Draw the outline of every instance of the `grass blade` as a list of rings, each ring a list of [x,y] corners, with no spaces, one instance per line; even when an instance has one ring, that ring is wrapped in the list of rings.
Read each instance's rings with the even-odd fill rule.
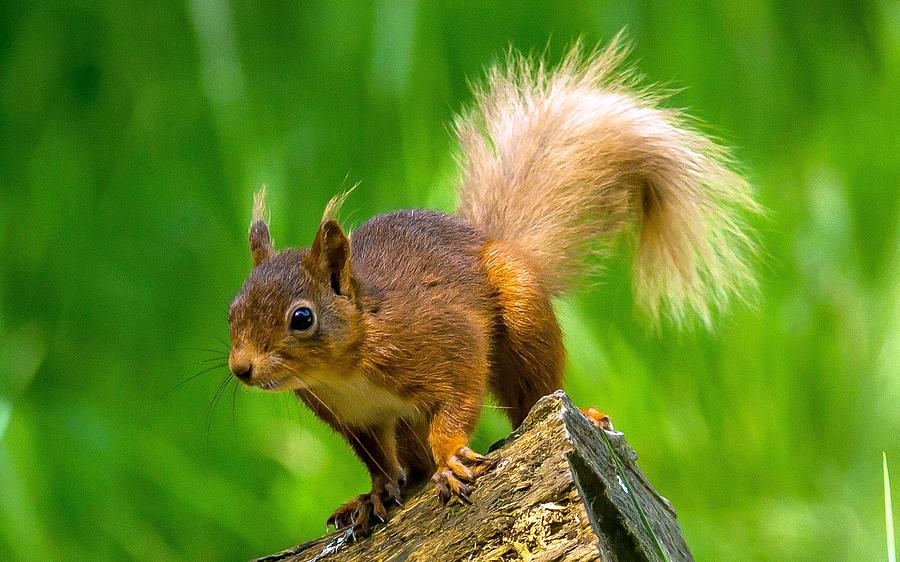
[[[657,554],[663,562],[670,562],[670,558],[667,550],[656,534],[641,506],[632,492],[632,483],[629,478],[621,460],[605,430],[600,429],[600,432],[620,479],[625,483],[625,491],[638,515],[641,522],[645,530],[651,538]]]
[[[896,562],[896,551],[894,535],[894,528],[891,499],[891,492],[889,476],[886,457],[886,453],[883,451],[883,467],[884,489],[885,519],[888,562]]]

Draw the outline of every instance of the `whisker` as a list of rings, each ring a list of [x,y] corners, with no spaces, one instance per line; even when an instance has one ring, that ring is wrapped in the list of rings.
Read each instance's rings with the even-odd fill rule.
[[[166,391],[154,401],[150,407],[150,412],[154,409],[167,398],[185,384],[194,380],[199,377],[217,369],[226,367],[226,363],[222,362],[222,363],[206,368],[180,381]]]
[[[404,418],[399,418],[400,421],[406,424],[412,434],[419,445],[427,454],[430,450],[421,439],[417,430],[413,428],[409,421]]]
[[[298,423],[299,433],[298,440],[295,446],[300,447],[300,440],[302,439],[303,427],[301,422],[302,420],[302,415],[299,404],[300,400],[294,391],[289,393],[282,393],[287,403],[287,405],[283,400],[282,405],[286,412],[285,417],[291,420],[291,408],[293,408]]]
[[[229,350],[225,349],[215,349],[192,347],[179,347],[173,349],[176,351],[191,351],[206,352],[220,354]]]
[[[352,437],[359,446],[382,473],[389,479],[395,478],[396,475],[389,474],[381,465],[375,457],[352,430],[350,430],[336,414],[333,409],[324,402],[310,387],[304,389],[319,402],[322,406],[328,410],[332,417],[342,429],[341,433],[348,437]],[[289,372],[299,377],[300,373],[279,359],[276,359],[275,362]],[[306,376],[323,385],[326,383],[307,373]]]
[[[239,385],[236,384],[232,387],[231,414],[232,430],[235,441],[237,440],[236,415],[236,398],[238,391]]]
[[[343,429],[342,433],[346,436],[352,437],[360,447],[381,472],[389,479],[395,478],[395,476],[388,473],[371,452],[362,442],[357,435],[344,424],[329,406],[316,395],[311,389],[307,388],[306,390],[324,407],[330,412],[332,416]]]
[[[218,387],[210,403],[207,407],[206,438],[206,442],[208,443],[212,420],[212,415],[218,403],[230,382],[234,379],[229,373]]]
[[[198,360],[188,364],[188,366],[195,366],[214,361],[218,361],[222,362],[227,361],[228,357],[226,356],[217,356],[214,357]]]

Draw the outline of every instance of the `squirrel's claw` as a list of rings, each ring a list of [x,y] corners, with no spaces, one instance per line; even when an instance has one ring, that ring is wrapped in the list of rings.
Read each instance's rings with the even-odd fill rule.
[[[397,505],[402,507],[403,505],[402,497],[400,489],[402,484],[398,483],[398,484],[389,483],[385,485],[385,494],[387,498],[394,501]]]
[[[471,504],[471,489],[469,485],[479,476],[496,465],[498,459],[479,454],[467,447],[462,447],[444,463],[433,476],[432,480],[435,484],[438,499],[445,505],[455,498],[462,503]]]
[[[439,500],[445,505],[449,503],[451,499],[456,498],[465,503],[471,503],[470,496],[471,492],[469,486],[462,481],[452,470],[448,468],[435,474],[432,479],[435,484]]]
[[[386,523],[388,516],[388,514],[383,501],[381,495],[372,493],[370,496],[371,506],[371,514],[378,518],[381,523]]]
[[[461,457],[471,469],[475,478],[496,466],[500,459],[499,455],[495,456],[488,456],[480,454],[467,447],[462,447],[457,452],[456,457]]]

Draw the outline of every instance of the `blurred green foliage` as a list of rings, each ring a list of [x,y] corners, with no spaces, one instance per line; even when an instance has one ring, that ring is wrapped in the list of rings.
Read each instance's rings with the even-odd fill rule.
[[[896,2],[748,2],[671,4],[643,2],[416,2],[228,3],[221,0],[192,0],[184,4],[93,2],[3,2],[0,6],[0,551],[0,559],[86,559],[223,560],[257,556],[321,534],[329,511],[367,486],[365,471],[342,442],[286,395],[267,395],[228,386],[217,406],[213,396],[228,375],[220,360],[227,351],[226,306],[250,267],[245,241],[252,190],[263,182],[270,187],[273,232],[280,245],[307,245],[326,201],[340,186],[362,182],[345,208],[352,224],[393,208],[427,206],[452,209],[454,168],[448,122],[471,98],[467,84],[510,46],[556,59],[577,36],[592,44],[607,41],[625,25],[635,46],[631,59],[649,81],[677,90],[669,103],[689,109],[734,150],[770,212],[759,221],[761,293],[757,306],[734,309],[713,333],[648,332],[630,302],[627,256],[618,258],[595,289],[559,304],[570,349],[569,390],[579,403],[606,408],[640,453],[646,474],[676,506],[689,543],[699,559],[880,559],[884,554],[880,451],[900,473],[900,230],[898,224],[900,154],[900,9]],[[499,415],[488,407],[475,442],[482,449],[508,431]]]

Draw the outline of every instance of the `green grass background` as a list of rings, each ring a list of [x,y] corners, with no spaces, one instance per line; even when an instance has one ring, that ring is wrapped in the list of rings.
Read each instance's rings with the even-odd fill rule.
[[[454,168],[448,122],[471,98],[467,84],[510,46],[556,59],[575,38],[604,43],[625,26],[635,47],[630,59],[651,82],[676,90],[669,103],[689,110],[732,147],[770,213],[759,221],[761,295],[755,307],[737,306],[713,332],[649,332],[631,304],[627,256],[617,258],[593,289],[559,304],[570,354],[567,387],[578,403],[607,409],[632,443],[650,480],[673,502],[694,555],[705,560],[885,559],[880,451],[900,474],[900,228],[900,7],[897,2],[742,1],[730,3],[580,2],[414,2],[230,3],[220,0],[194,0],[165,6],[136,2],[2,2],[0,13],[0,559],[66,559],[236,560],[273,551],[322,534],[329,511],[367,486],[365,471],[343,443],[288,397],[229,388],[215,409],[208,405],[228,372],[220,367],[168,391],[221,358],[227,341],[226,306],[250,268],[246,240],[251,193],[261,183],[270,186],[273,234],[280,245],[308,245],[326,200],[341,186],[361,182],[345,209],[352,225],[378,213],[405,207],[452,208]],[[474,442],[482,450],[508,430],[496,411],[488,410]]]

